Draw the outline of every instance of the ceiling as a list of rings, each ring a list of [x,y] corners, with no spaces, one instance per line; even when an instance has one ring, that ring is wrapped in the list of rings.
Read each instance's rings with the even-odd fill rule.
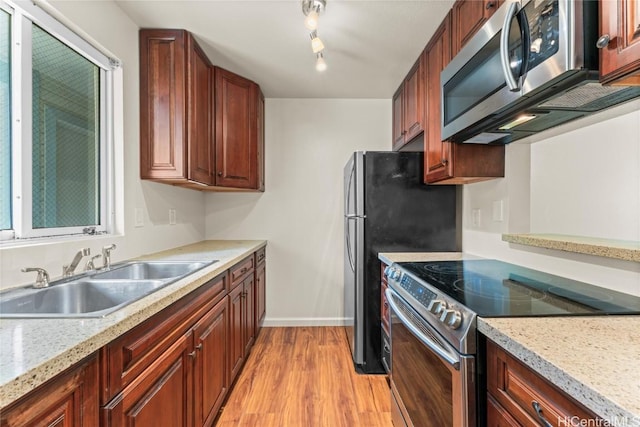
[[[320,16],[318,34],[325,44],[325,59],[329,68],[323,72],[315,71],[315,55],[311,52],[309,32],[305,27],[300,0],[115,0],[121,9],[141,28],[182,28],[192,32],[213,63],[258,82],[267,98],[390,98],[451,6],[454,0],[328,0],[325,12]]]

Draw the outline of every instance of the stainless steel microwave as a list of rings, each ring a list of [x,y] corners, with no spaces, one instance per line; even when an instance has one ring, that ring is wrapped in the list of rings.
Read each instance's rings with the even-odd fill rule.
[[[598,82],[598,4],[596,0],[506,0],[503,4],[444,69],[441,74],[441,120],[443,140],[462,143],[504,144],[508,143],[640,96],[640,87],[601,86]]]

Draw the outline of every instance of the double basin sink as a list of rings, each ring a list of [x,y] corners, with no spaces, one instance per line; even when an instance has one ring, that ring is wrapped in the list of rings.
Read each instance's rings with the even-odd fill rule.
[[[73,318],[82,317],[89,318],[102,317],[216,262],[178,261],[141,261],[137,262],[127,262],[113,266],[107,270],[91,272],[69,279],[52,282],[49,287],[38,289],[31,287],[20,288],[0,293],[0,317],[11,318]]]

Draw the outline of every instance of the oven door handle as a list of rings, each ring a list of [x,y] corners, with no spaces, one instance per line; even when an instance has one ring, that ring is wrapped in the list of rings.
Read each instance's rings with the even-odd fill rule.
[[[412,321],[406,317],[394,300],[394,297],[399,298],[396,293],[389,289],[385,291],[387,297],[387,301],[395,314],[406,327],[423,343],[456,370],[460,370],[460,358],[457,354],[453,354],[425,334],[416,327]],[[391,328],[391,339],[393,342],[393,325]]]

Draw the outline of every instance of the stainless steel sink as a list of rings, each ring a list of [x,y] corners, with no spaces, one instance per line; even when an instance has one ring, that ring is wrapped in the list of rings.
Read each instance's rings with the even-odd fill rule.
[[[102,317],[123,307],[196,271],[217,262],[171,262],[153,261],[151,262],[134,262],[115,265],[108,271],[88,273],[71,280],[54,282],[47,288],[40,289],[30,288],[20,288],[0,293],[0,317],[13,318],[61,318],[84,317]]]
[[[149,262],[135,262],[113,267],[109,271],[99,272],[91,276],[94,278],[102,280],[107,279],[146,280],[162,280],[184,276],[209,264],[202,262],[173,262],[151,261]]]

